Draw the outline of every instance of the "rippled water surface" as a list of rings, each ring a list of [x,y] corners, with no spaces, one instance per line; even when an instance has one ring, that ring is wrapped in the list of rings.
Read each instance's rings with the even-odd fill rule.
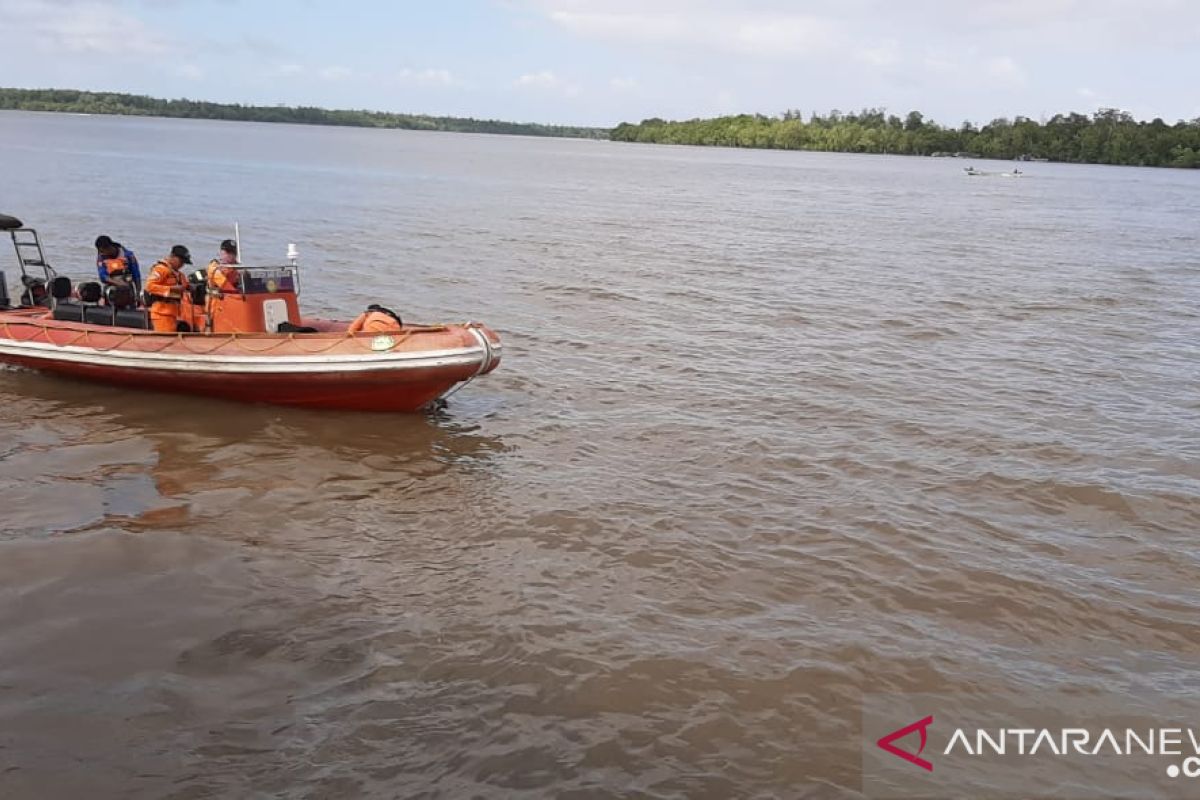
[[[966,178],[955,160],[678,148],[464,135],[0,113],[0,209],[40,228],[59,271],[87,275],[95,236],[107,232],[151,263],[178,241],[205,257],[239,220],[248,261],[279,261],[291,240],[303,251],[305,307],[345,317],[378,300],[422,321],[482,319],[504,336],[506,362],[435,417],[321,414],[125,392],[17,371],[0,372],[0,792],[4,798],[712,797],[847,797],[860,792],[860,712],[863,692],[924,692],[1192,686],[1200,647],[1200,367],[1200,172],[1035,164],[1023,179]]]

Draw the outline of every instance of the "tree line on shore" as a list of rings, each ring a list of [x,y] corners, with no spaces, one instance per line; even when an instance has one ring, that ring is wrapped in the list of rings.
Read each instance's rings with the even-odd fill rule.
[[[585,138],[607,138],[608,129],[573,126],[564,126],[359,110],[331,110],[313,107],[265,106],[218,103],[180,99],[169,100],[131,94],[51,89],[35,90],[0,88],[0,110],[12,110],[230,120],[340,126]]]
[[[1200,118],[1168,124],[1161,119],[1138,121],[1124,111],[1103,108],[1090,116],[1078,113],[1060,114],[1041,122],[1022,117],[996,119],[980,128],[967,121],[957,128],[943,127],[914,110],[902,118],[877,108],[848,113],[812,114],[807,120],[795,109],[773,118],[759,114],[675,121],[654,118],[611,128],[549,125],[360,110],[332,110],[313,107],[262,106],[162,99],[130,94],[51,89],[36,90],[0,88],[0,110],[17,110],[229,120],[602,139],[625,142],[914,155],[952,155],[1004,159],[1029,159],[1079,163],[1200,168]]]
[[[609,133],[615,141],[867,153],[926,155],[958,155],[1003,159],[1029,159],[1079,163],[1200,168],[1200,118],[1168,124],[1160,118],[1149,122],[1136,121],[1128,112],[1104,108],[1090,116],[1076,113],[1059,114],[1042,123],[1023,117],[998,119],[980,128],[966,121],[958,128],[941,127],[915,110],[902,119],[881,109],[866,109],[858,113],[812,114],[807,122],[799,111],[789,111],[780,116],[742,115],[674,122],[655,118],[635,124],[621,123]]]

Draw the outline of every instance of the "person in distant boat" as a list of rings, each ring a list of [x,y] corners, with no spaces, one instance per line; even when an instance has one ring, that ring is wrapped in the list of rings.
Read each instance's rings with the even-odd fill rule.
[[[193,263],[188,249],[182,245],[176,245],[171,248],[169,255],[154,264],[149,274],[146,286],[147,299],[152,327],[157,332],[185,332],[190,330],[188,323],[180,320],[182,302],[189,289],[187,276],[183,271],[183,266]]]
[[[132,286],[135,293],[140,293],[142,286],[139,264],[134,253],[106,235],[101,235],[95,240],[97,273],[102,284],[106,286]]]
[[[348,332],[352,334],[361,332],[381,334],[401,332],[403,323],[399,315],[392,311],[376,304],[369,305],[367,310],[356,318],[349,327]]]
[[[237,268],[232,266],[238,263],[237,244],[232,240],[227,239],[221,242],[218,257],[209,262],[206,272],[207,286],[208,292],[219,296],[225,293],[233,293],[238,291],[240,286],[240,274]]]

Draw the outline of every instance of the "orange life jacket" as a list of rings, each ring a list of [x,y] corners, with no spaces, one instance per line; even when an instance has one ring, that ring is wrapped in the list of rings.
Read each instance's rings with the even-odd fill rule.
[[[394,333],[402,331],[402,326],[395,318],[388,314],[375,311],[366,311],[352,322],[348,330],[351,333],[365,332],[370,333]]]
[[[102,262],[105,270],[105,277],[106,281],[111,281],[115,279],[122,280],[128,280],[131,276],[128,263],[123,256],[119,256],[118,258],[106,259]]]
[[[209,288],[224,292],[234,292],[238,289],[240,278],[238,270],[234,266],[224,264],[214,259],[208,264],[206,275]]]
[[[188,286],[187,276],[181,271],[175,270],[165,262],[159,260],[151,270],[145,288],[151,302],[151,313],[157,315],[178,316],[182,296],[171,296],[170,289],[177,287],[182,287],[181,295],[185,293]]]

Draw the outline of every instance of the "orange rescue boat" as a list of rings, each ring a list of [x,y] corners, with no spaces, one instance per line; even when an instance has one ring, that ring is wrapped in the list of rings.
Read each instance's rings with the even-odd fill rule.
[[[38,234],[14,218],[0,215],[0,231],[9,232],[20,264],[22,290],[16,304],[11,303],[6,281],[0,271],[0,362],[124,387],[196,394],[238,401],[330,409],[376,411],[416,411],[436,405],[455,390],[499,366],[502,348],[498,335],[480,323],[433,325],[402,324],[387,332],[350,332],[350,322],[302,317],[299,310],[299,267],[290,248],[288,265],[267,267],[235,266],[239,279],[236,291],[209,294],[203,281],[196,281],[181,301],[180,316],[193,332],[162,333],[151,330],[146,310],[130,300],[115,297],[91,280],[75,284],[48,265]],[[30,267],[42,270],[43,276],[29,275]]]

